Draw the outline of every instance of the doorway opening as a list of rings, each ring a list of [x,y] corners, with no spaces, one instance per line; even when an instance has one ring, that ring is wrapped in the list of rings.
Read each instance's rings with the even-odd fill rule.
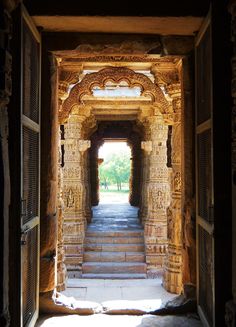
[[[182,200],[181,181],[182,163],[180,154],[182,134],[181,123],[183,109],[182,105],[182,62],[180,58],[166,62],[159,58],[154,58],[159,65],[137,63],[140,69],[128,63],[128,67],[112,65],[108,67],[98,66],[88,72],[84,67],[76,82],[72,88],[68,87],[68,93],[60,98],[59,123],[64,131],[59,142],[59,157],[62,164],[59,165],[59,199],[62,203],[60,221],[63,230],[58,248],[59,258],[57,274],[61,277],[59,288],[86,288],[85,294],[89,294],[88,288],[84,283],[87,278],[92,285],[99,275],[101,284],[110,284],[108,274],[118,277],[133,276],[144,280],[136,282],[140,285],[151,283],[148,279],[159,280],[164,273],[163,282],[165,289],[174,293],[180,293],[182,288],[182,268],[180,264],[182,256],[181,239],[181,216]],[[129,217],[125,217],[122,210],[95,212],[92,208],[101,205],[99,197],[99,164],[101,157],[97,152],[104,142],[116,140],[127,140],[131,151],[131,166],[129,194],[129,208],[140,207],[139,213],[130,213]],[[117,87],[124,80],[131,90],[135,84],[141,87],[141,95],[130,97],[97,97],[92,91],[96,85],[105,90],[110,79]],[[168,63],[168,71],[174,72],[166,83],[158,80],[160,65],[164,71]],[[100,303],[105,290],[100,290],[98,294]],[[121,235],[126,230],[128,235]]]
[[[124,203],[128,203],[129,199],[131,171],[131,149],[127,144],[127,140],[105,140],[104,144],[99,148],[98,158],[99,168],[99,204],[105,203],[107,204]]]

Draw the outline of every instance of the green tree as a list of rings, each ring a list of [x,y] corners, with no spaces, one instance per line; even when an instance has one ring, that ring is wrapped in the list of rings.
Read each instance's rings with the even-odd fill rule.
[[[125,151],[117,153],[115,152],[110,152],[109,154],[102,164],[100,165],[99,170],[100,181],[105,185],[108,183],[113,184],[115,183],[117,186],[117,191],[121,190],[122,186],[122,183],[127,183],[129,182],[130,172],[130,154]]]

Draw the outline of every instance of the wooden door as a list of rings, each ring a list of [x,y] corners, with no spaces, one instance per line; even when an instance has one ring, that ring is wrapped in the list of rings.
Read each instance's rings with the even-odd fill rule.
[[[196,39],[195,50],[196,105],[195,128],[196,164],[196,220],[197,242],[197,290],[198,310],[202,320],[206,326],[212,326],[215,324],[214,319],[214,278],[214,215],[213,210],[214,206],[213,177],[213,157],[212,112],[212,41],[211,18],[211,14],[209,13],[203,24],[201,29]]]
[[[39,219],[39,206],[40,157],[40,54],[41,50],[40,41],[40,36],[30,17],[22,5],[20,12],[20,27],[19,31],[20,35],[21,53],[20,51],[21,61],[21,97],[20,101],[21,113],[21,122],[20,126],[21,140],[21,238],[21,318],[22,326],[33,326],[38,316],[39,280],[39,230],[40,226]]]

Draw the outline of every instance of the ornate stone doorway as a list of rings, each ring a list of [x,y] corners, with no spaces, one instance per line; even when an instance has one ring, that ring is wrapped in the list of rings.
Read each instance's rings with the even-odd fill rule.
[[[183,205],[181,198],[181,176],[182,172],[181,159],[181,118],[182,114],[181,88],[182,62],[181,58],[156,59],[155,63],[136,64],[136,70],[132,67],[135,63],[109,63],[107,68],[90,64],[90,71],[85,65],[73,66],[73,72],[68,65],[68,56],[60,56],[59,75],[59,122],[61,126],[60,158],[59,171],[59,182],[61,210],[60,221],[61,230],[58,251],[61,259],[58,263],[58,289],[63,289],[66,272],[65,265],[69,277],[80,278],[83,260],[84,242],[86,228],[91,219],[91,205],[98,205],[98,162],[97,151],[103,140],[110,133],[120,133],[123,138],[127,138],[132,146],[133,165],[130,202],[140,206],[139,217],[144,228],[145,252],[148,276],[152,276],[164,270],[164,287],[171,292],[180,293],[182,286],[182,218],[181,209]],[[122,97],[123,89],[129,90],[131,96]],[[136,190],[142,190],[139,197]],[[126,61],[131,60],[128,55]],[[118,89],[118,96],[114,93]]]

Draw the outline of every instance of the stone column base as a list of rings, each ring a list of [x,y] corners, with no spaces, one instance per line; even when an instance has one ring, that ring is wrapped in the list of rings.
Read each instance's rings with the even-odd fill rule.
[[[177,246],[172,244],[169,244],[168,249],[168,251],[164,267],[164,270],[163,285],[166,290],[172,293],[180,294],[182,290],[183,287],[182,282],[182,274],[181,270],[182,264],[182,250],[181,246]]]
[[[147,237],[146,235],[145,240],[146,254],[147,272],[149,276],[150,274],[148,273],[152,273],[156,271],[159,275],[160,272],[163,267],[165,260],[167,249],[167,241],[163,240],[158,240],[158,238],[156,237]]]
[[[64,263],[63,262],[59,264],[57,270],[58,268],[57,275],[57,286],[56,288],[58,292],[63,291],[65,290],[66,286],[65,282],[66,280],[66,268]]]

